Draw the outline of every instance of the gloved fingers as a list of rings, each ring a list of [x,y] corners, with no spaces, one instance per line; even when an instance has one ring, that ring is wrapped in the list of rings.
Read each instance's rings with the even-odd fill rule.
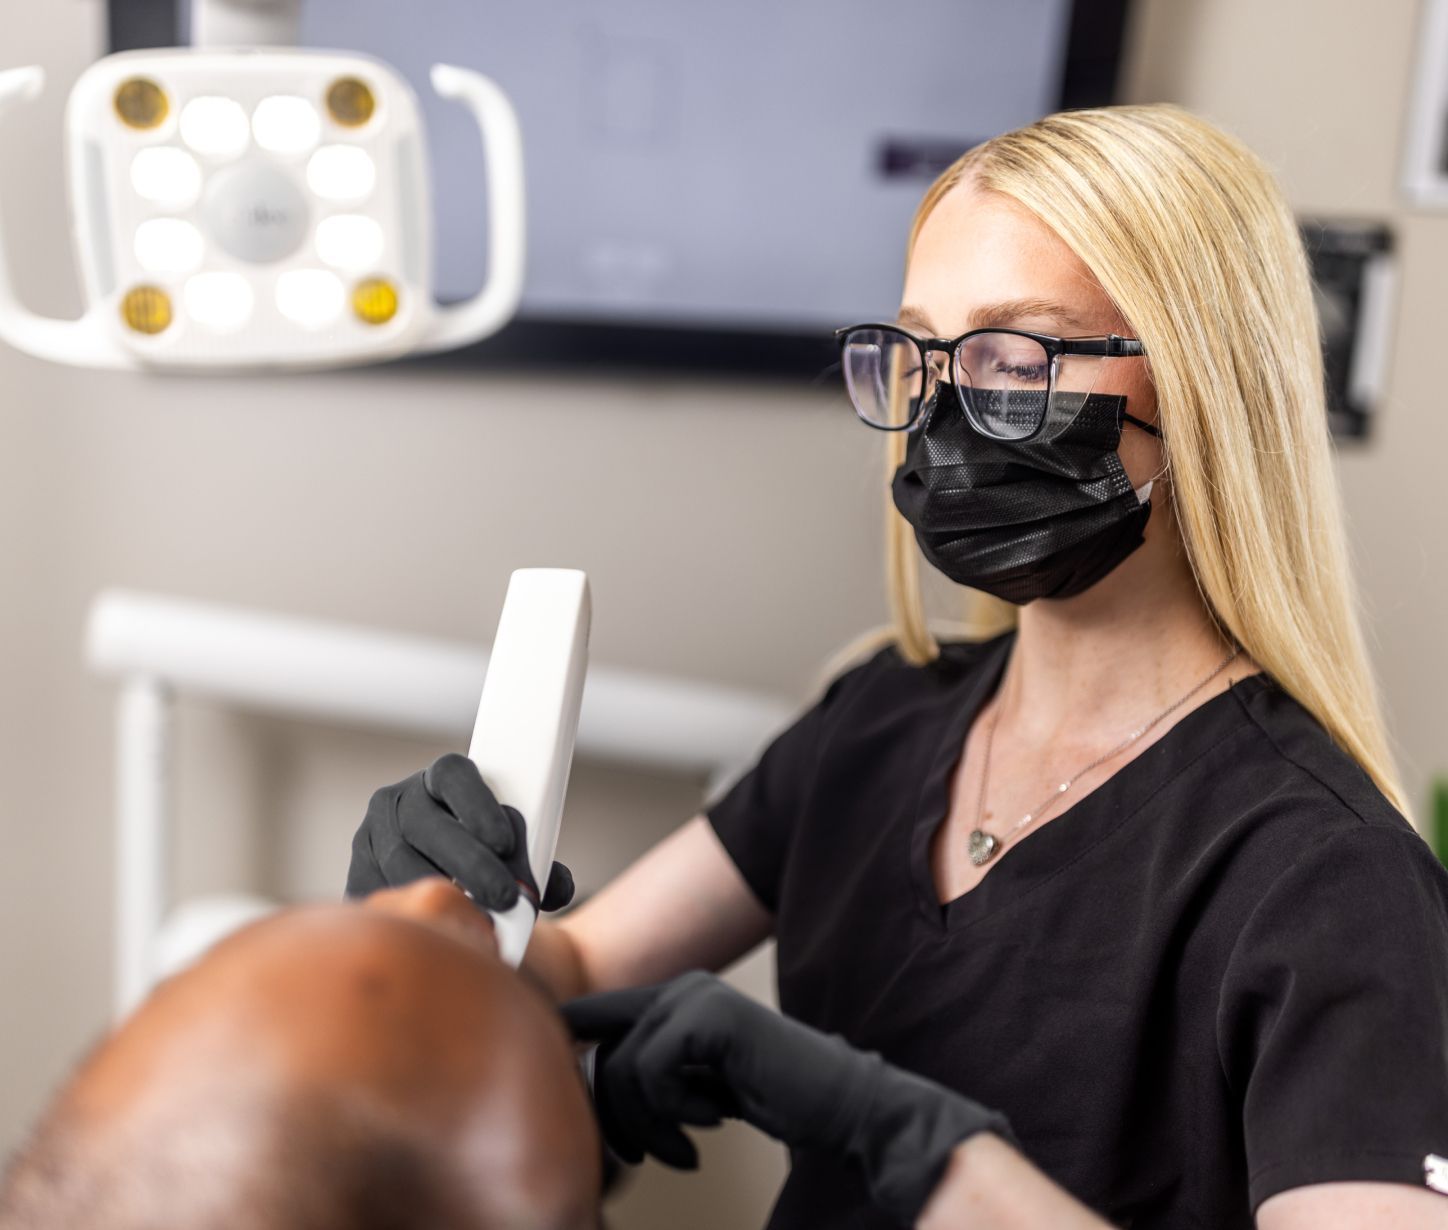
[[[387,883],[372,847],[368,828],[364,825],[354,834],[351,857],[344,894],[349,899],[361,898],[386,887]]]
[[[636,1023],[658,996],[658,985],[595,993],[573,999],[562,1004],[560,1010],[574,1038],[582,1042],[610,1042],[623,1037]]]
[[[673,1116],[678,1122],[692,1127],[713,1128],[721,1126],[726,1116],[706,1097],[684,1103]]]
[[[517,809],[503,804],[500,809],[512,835],[512,854],[502,860],[516,880],[526,885],[541,910],[541,894],[531,866],[528,851],[526,824],[522,815]]]
[[[425,792],[454,815],[465,830],[502,859],[507,859],[518,847],[513,829],[493,793],[482,778],[475,764],[467,757],[457,753],[449,753],[435,760],[423,774]]]
[[[652,1100],[661,1113],[673,1120],[696,1127],[718,1127],[726,1117],[733,1117],[734,1099],[728,1087],[711,1070],[686,1065],[678,1070],[666,1085],[655,1084],[651,1092]]]
[[[595,1096],[602,1134],[613,1154],[630,1165],[640,1164],[648,1154],[675,1168],[686,1170],[697,1168],[697,1153],[692,1143],[679,1126],[651,1114],[637,1098],[636,1091],[626,1092],[618,1086],[629,1083],[616,1078],[596,1088]]]
[[[716,976],[702,971],[691,971],[671,981],[660,995],[658,1006],[647,1015],[651,1018],[667,1018],[668,1029],[658,1029],[650,1019],[647,1038],[640,1038],[639,1046],[651,1045],[651,1061],[679,1068],[690,1066],[716,1072],[723,1081],[732,1052],[739,1050],[739,1043],[768,1024],[750,1021],[755,1012],[766,1014],[768,1019],[778,1019],[776,1015],[729,986]]]
[[[642,1162],[645,1150],[641,1135],[636,1127],[637,1114],[628,1106],[629,1096],[622,1073],[611,1068],[609,1048],[600,1048],[597,1060],[593,1089],[594,1106],[603,1138],[614,1155],[627,1164],[636,1165]]]
[[[558,910],[569,904],[574,897],[575,886],[571,870],[564,864],[555,860],[548,875],[547,886],[542,896],[541,909],[546,912]]]
[[[716,1067],[689,1058],[691,1030],[675,1018],[651,1031],[633,1049],[629,1058],[639,1075],[648,1104],[658,1115],[699,1126],[712,1126],[719,1122],[727,1108],[736,1105],[725,1074]]]
[[[650,1011],[646,1009],[641,1020],[615,1044],[599,1051],[597,1072],[602,1076],[595,1082],[595,1099],[610,1142],[616,1137],[627,1144],[628,1152],[615,1146],[621,1157],[628,1159],[630,1152],[646,1151],[658,1156],[656,1148],[667,1154],[674,1154],[669,1137],[670,1129],[677,1134],[677,1128],[662,1121],[654,1111],[648,1089],[650,1075],[640,1070],[637,1057]]]
[[[507,910],[518,900],[519,888],[513,875],[494,852],[468,832],[450,815],[442,811],[425,794],[405,793],[398,803],[399,827],[403,840],[465,889],[480,907],[491,910]]]
[[[636,1161],[645,1152],[672,1166],[685,1170],[697,1166],[697,1151],[680,1126],[684,1121],[709,1126],[719,1123],[727,1099],[719,1095],[718,1086],[708,1071],[670,1071],[665,1060],[650,1059],[651,1053],[665,1056],[678,1050],[680,1043],[667,1038],[687,1031],[674,1014],[673,1001],[680,999],[680,979],[663,985],[595,995],[564,1005],[564,1014],[576,1036],[603,1036],[619,1040],[599,1051],[594,1097],[606,1140],[622,1159]],[[650,1042],[661,1037],[666,1039],[651,1050]]]
[[[344,890],[344,900],[359,900],[387,887],[387,883],[376,866],[370,860],[364,866],[354,862],[349,868]]]
[[[400,886],[412,883],[417,880],[444,874],[437,866],[405,842],[398,840],[378,860],[386,886]]]
[[[697,1151],[677,1123],[653,1110],[637,1071],[626,1065],[621,1067],[609,1064],[604,1070],[604,1079],[596,1086],[595,1097],[604,1136],[617,1154],[624,1160],[637,1165],[646,1153],[677,1169],[693,1169],[697,1167]]]
[[[651,1041],[674,1032],[670,1018],[657,1002],[604,1061],[607,1075],[611,1077],[606,1088],[610,1117],[621,1131],[642,1146],[644,1151],[676,1169],[696,1169],[698,1151],[680,1127],[686,1120],[680,1112],[688,1109],[702,1125],[711,1126],[720,1122],[716,1107],[697,1105],[697,1090],[683,1090],[681,1096],[675,1094],[675,1083],[684,1074],[652,1065],[645,1057]]]
[[[834,1049],[827,1039],[807,1026],[779,1015],[708,974],[690,974],[675,982],[641,1024],[635,1062],[648,1076],[649,1090],[659,1108],[682,1113],[709,1087],[697,1074],[708,1073],[717,1113],[746,1121],[768,1135],[794,1145],[801,1143],[791,1125],[804,1093],[814,1091],[803,1104],[815,1105],[821,1097],[827,1102],[838,1095],[834,1075],[818,1075],[818,1061]],[[655,1013],[667,1013],[668,1026],[644,1033]]]
[[[675,1126],[659,1123],[651,1134],[647,1146],[647,1152],[663,1163],[675,1169],[689,1171],[698,1169],[698,1156],[696,1147],[685,1132]]]
[[[723,1072],[723,1052],[729,1045],[732,998],[741,997],[712,975],[699,971],[691,971],[650,989],[652,1002],[643,1003],[636,1022],[619,1044],[616,1052],[628,1065],[652,1078],[661,1073],[680,1070],[686,1066]]]

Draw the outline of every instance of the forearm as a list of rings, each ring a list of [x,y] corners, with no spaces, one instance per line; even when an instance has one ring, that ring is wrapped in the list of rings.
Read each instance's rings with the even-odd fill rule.
[[[721,969],[759,944],[771,932],[773,919],[755,899],[705,819],[700,816],[669,836],[589,899],[557,920],[540,920],[522,968],[560,1002],[584,994],[658,982],[692,968]]]
[[[591,991],[585,964],[577,944],[567,930],[556,921],[540,918],[536,923],[521,969],[556,1002],[560,1003]]]
[[[1068,1194],[1008,1143],[992,1133],[980,1133],[955,1148],[948,1169],[917,1222],[917,1230],[1071,1230],[1109,1230],[1109,1224]]]
[[[538,919],[521,970],[558,1003],[589,994],[650,981],[651,965],[658,961],[660,948],[667,958],[667,945],[655,942],[646,934],[635,934],[626,915],[616,908],[619,895],[615,881],[593,899],[559,919]]]

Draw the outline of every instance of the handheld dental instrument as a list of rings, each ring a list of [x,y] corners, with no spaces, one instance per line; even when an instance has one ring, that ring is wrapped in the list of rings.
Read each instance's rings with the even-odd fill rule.
[[[525,822],[528,862],[540,892],[545,890],[555,851],[577,731],[586,667],[592,601],[585,573],[562,569],[521,569],[512,574],[488,666],[468,755],[499,802],[518,809]],[[516,967],[523,959],[539,906],[524,893],[510,910],[492,915],[503,960]]]

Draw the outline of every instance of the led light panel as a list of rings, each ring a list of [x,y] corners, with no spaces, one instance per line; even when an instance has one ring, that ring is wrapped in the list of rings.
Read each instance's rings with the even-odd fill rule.
[[[441,66],[434,71],[434,86],[470,108],[482,132],[489,168],[490,278],[479,297],[466,304],[441,309],[434,303],[427,156],[417,101],[407,83],[385,63],[347,53],[296,51],[197,51],[172,49],[110,56],[85,71],[72,92],[67,115],[69,170],[79,262],[89,307],[81,322],[44,321],[20,310],[0,311],[0,333],[14,345],[45,357],[96,366],[271,367],[337,365],[465,344],[497,329],[513,314],[521,291],[523,233],[520,141],[511,108],[492,83],[475,73]],[[0,108],[39,91],[40,70],[0,72]],[[5,309],[9,282],[0,276],[0,309]]]

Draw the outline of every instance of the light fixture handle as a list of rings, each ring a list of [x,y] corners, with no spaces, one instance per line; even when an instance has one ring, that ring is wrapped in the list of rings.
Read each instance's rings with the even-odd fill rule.
[[[479,128],[487,156],[486,175],[488,221],[487,282],[472,300],[438,309],[433,324],[420,343],[420,351],[439,351],[469,345],[497,331],[514,315],[522,295],[526,241],[522,141],[516,114],[506,95],[492,80],[472,70],[438,63],[431,71],[432,84],[439,95],[459,102],[470,110]]]
[[[15,291],[3,242],[0,242],[0,339],[22,352],[44,359],[69,365],[106,368],[132,368],[138,365],[106,333],[95,307],[77,320],[54,319],[37,315],[22,304]],[[45,72],[39,65],[0,71],[0,116],[17,104],[34,100],[44,88]]]

